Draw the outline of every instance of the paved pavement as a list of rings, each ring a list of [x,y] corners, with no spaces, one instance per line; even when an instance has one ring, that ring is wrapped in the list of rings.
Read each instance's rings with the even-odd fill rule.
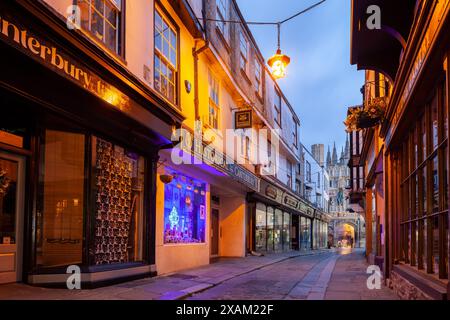
[[[365,271],[367,266],[361,251],[351,252],[331,252],[326,250],[319,252],[298,254],[298,252],[268,255],[261,257],[254,257],[222,259],[217,263],[168,275],[138,280],[112,286],[90,290],[75,290],[42,288],[19,284],[0,285],[0,299],[25,299],[54,300],[65,299],[120,300],[148,300],[152,299],[163,300],[188,299],[198,300],[209,299],[247,299],[251,300],[306,299],[320,300],[325,299],[396,299],[395,295],[388,289],[369,291],[365,285],[367,277]]]

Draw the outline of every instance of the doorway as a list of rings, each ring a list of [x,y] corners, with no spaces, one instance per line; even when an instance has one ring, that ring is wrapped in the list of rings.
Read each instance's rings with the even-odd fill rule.
[[[217,209],[212,209],[211,214],[211,257],[214,258],[218,257],[219,253],[219,210]]]
[[[19,282],[22,281],[22,252],[24,199],[25,161],[24,157],[2,152],[0,150],[0,284],[5,283]]]

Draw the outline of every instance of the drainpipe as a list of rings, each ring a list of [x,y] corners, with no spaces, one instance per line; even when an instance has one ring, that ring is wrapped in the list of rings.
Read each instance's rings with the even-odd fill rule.
[[[198,60],[199,60],[198,56],[209,47],[209,42],[207,41],[206,40],[204,45],[198,49],[197,48],[198,39],[195,42],[195,47],[193,48],[194,68],[194,103],[195,117],[195,121],[200,120],[199,105],[199,88],[198,69]]]

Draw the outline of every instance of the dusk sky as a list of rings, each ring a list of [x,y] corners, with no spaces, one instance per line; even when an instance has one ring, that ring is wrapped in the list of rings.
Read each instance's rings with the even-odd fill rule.
[[[350,65],[350,0],[327,0],[324,4],[282,25],[281,42],[281,50],[292,58],[288,71],[288,76],[278,81],[291,104],[299,115],[301,122],[300,140],[308,149],[312,143],[325,143],[325,152],[328,145],[332,147],[333,141],[337,141],[338,153],[345,142],[346,136],[344,122],[346,115],[347,107],[360,104],[362,100],[360,89],[364,81],[364,71],[357,71],[355,66]],[[247,21],[280,21],[317,2],[317,0],[237,0],[243,14]],[[266,59],[275,53],[277,42],[276,26],[261,26],[251,25],[250,27],[262,53]]]

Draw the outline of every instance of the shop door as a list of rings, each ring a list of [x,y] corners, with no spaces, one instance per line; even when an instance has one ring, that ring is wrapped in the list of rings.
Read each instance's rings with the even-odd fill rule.
[[[23,218],[24,196],[24,170],[25,160],[21,157],[5,153],[0,151],[0,283],[8,283],[22,281],[22,258]]]
[[[218,256],[219,252],[219,210],[215,209],[212,209],[211,216],[211,257]]]

